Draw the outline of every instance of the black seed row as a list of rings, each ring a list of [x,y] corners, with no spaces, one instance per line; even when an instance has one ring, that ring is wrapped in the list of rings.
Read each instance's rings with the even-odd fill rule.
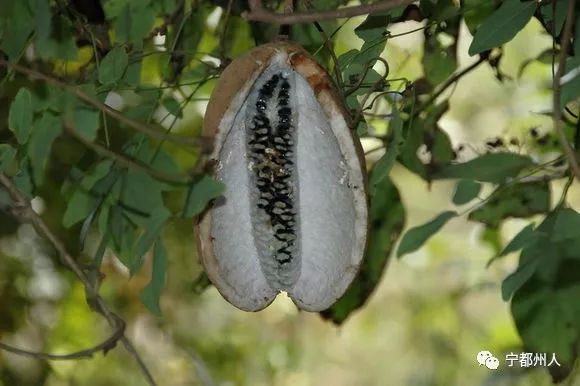
[[[253,161],[259,195],[257,206],[267,214],[274,232],[274,237],[283,244],[275,252],[274,257],[279,264],[283,265],[292,261],[292,252],[296,239],[295,219],[296,215],[291,197],[293,196],[293,188],[290,182],[293,150],[291,116],[292,112],[289,106],[289,94],[290,84],[281,73],[273,76],[259,89],[256,105],[257,113],[252,119],[252,128],[249,134],[250,159]],[[265,113],[269,102],[272,98],[281,79],[282,81],[279,88],[277,105],[278,109],[277,113],[278,123],[274,131]]]

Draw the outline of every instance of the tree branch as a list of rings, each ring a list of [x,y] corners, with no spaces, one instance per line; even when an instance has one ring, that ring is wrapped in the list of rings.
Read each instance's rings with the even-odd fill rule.
[[[87,293],[87,301],[92,308],[106,319],[110,326],[117,329],[121,323],[123,326],[125,323],[118,315],[111,311],[105,302],[98,293],[97,288],[82,269],[75,259],[67,250],[64,244],[52,231],[38,214],[33,209],[30,202],[26,197],[16,186],[11,179],[2,172],[0,172],[0,183],[7,191],[13,202],[14,214],[24,222],[28,221],[31,222],[37,233],[48,241],[58,253],[62,263],[72,271],[83,284]],[[157,386],[149,370],[131,342],[123,333],[119,339],[123,344],[126,349],[137,363],[147,382],[151,386]]]
[[[559,61],[557,70],[553,82],[553,119],[554,127],[558,135],[559,141],[565,155],[571,168],[573,175],[580,180],[580,170],[576,156],[567,139],[562,124],[562,114],[560,102],[561,94],[561,79],[565,71],[566,65],[566,59],[570,44],[575,16],[575,6],[576,0],[569,0],[568,3],[567,15],[561,42]]]
[[[91,358],[94,354],[102,351],[104,355],[109,351],[114,348],[124,335],[125,327],[125,322],[118,318],[118,325],[113,334],[103,342],[90,348],[67,354],[52,354],[48,353],[31,351],[22,349],[0,342],[0,349],[17,355],[31,357],[31,358],[47,360],[72,360],[86,358]]]
[[[160,140],[164,140],[181,145],[196,146],[200,146],[205,150],[209,145],[209,141],[203,138],[193,138],[168,134],[131,119],[127,117],[120,112],[103,103],[87,94],[80,89],[55,78],[32,69],[16,64],[12,64],[0,58],[0,65],[26,75],[33,79],[41,80],[49,84],[65,90],[76,97],[129,127],[135,130],[143,133],[153,138]]]
[[[382,12],[390,10],[399,6],[410,4],[415,0],[384,0],[376,3],[342,8],[333,10],[301,12],[295,12],[291,14],[279,14],[263,8],[260,0],[249,0],[250,11],[242,14],[245,19],[251,21],[256,21],[279,24],[291,24],[310,23],[316,21],[330,20],[340,18],[344,18]]]

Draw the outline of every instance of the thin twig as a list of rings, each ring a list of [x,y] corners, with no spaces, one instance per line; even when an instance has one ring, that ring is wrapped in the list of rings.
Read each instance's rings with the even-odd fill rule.
[[[64,244],[52,231],[44,221],[33,209],[30,202],[26,197],[16,186],[11,179],[2,172],[0,172],[0,183],[6,190],[13,202],[14,214],[23,221],[30,221],[38,234],[47,240],[57,252],[63,264],[71,270],[83,284],[87,293],[87,301],[96,312],[102,315],[113,328],[117,329],[120,323],[125,323],[117,314],[110,310],[108,306],[98,293],[96,287],[74,258],[67,250]],[[126,349],[137,363],[147,382],[151,386],[157,385],[148,368],[135,348],[130,340],[123,334],[120,339]]]
[[[227,6],[224,14],[223,29],[221,33],[219,54],[221,62],[223,63],[226,53],[227,29],[228,31],[229,21],[230,19],[233,0],[228,0]]]
[[[536,166],[527,173],[521,176],[512,179],[499,186],[486,197],[480,200],[470,207],[459,213],[459,217],[476,210],[492,199],[496,197],[499,193],[503,192],[508,188],[520,183],[528,183],[538,181],[538,179],[532,180],[531,177],[535,174],[547,167],[559,161],[560,157],[554,159],[541,164],[535,165]],[[566,175],[557,174],[553,175],[542,175],[539,180],[544,181],[549,181],[564,178]]]
[[[431,104],[447,89],[454,84],[464,76],[476,68],[487,59],[481,56],[478,60],[467,67],[446,80],[438,89],[438,90],[431,95],[428,100],[423,103],[416,109],[415,114],[418,114]]]
[[[110,158],[119,164],[125,167],[143,172],[163,181],[175,183],[185,183],[190,182],[190,178],[186,175],[182,174],[169,174],[152,168],[136,160],[125,157],[98,144],[87,139],[82,135],[78,131],[73,125],[72,122],[65,120],[63,124],[65,131],[86,147],[98,154],[105,157]]]
[[[103,352],[105,354],[116,346],[116,345],[123,337],[125,329],[125,323],[120,319],[118,325],[113,334],[104,341],[90,348],[67,354],[53,354],[22,349],[0,342],[0,349],[17,355],[31,357],[31,358],[47,360],[73,360],[93,357],[93,355],[99,352]]]
[[[576,0],[569,0],[568,5],[566,21],[561,41],[561,46],[558,66],[555,77],[553,81],[553,119],[554,127],[557,133],[562,148],[571,168],[572,172],[575,177],[580,179],[580,170],[576,156],[566,137],[562,123],[562,114],[560,102],[561,92],[561,79],[565,71],[566,65],[566,59],[570,44],[575,16],[575,6]]]
[[[11,64],[0,58],[0,65],[29,76],[32,79],[38,79],[57,87],[61,88],[77,97],[81,100],[94,107],[129,127],[156,139],[169,141],[180,145],[201,146],[207,145],[206,141],[202,138],[194,138],[167,134],[131,119],[127,117],[120,112],[101,102],[95,99],[78,88],[70,85],[50,76],[29,68],[16,64]]]
[[[292,24],[309,23],[317,21],[331,20],[341,18],[345,18],[375,13],[384,12],[403,5],[411,4],[414,0],[384,0],[380,2],[372,4],[368,4],[331,10],[320,11],[297,12],[290,14],[279,14],[263,8],[260,0],[249,0],[250,12],[244,12],[242,15],[246,20],[280,24]]]
[[[347,97],[359,89],[362,85],[367,75],[371,68],[373,68],[377,61],[381,61],[385,67],[385,72],[384,76],[379,79],[383,81],[389,76],[390,68],[386,60],[380,57],[375,57],[370,59],[366,62],[364,71],[359,77],[357,83],[349,89],[344,91],[344,96]],[[376,80],[372,85],[373,89],[377,84]]]

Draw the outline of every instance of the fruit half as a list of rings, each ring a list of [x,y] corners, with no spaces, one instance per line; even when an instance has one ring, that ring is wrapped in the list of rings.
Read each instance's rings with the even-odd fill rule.
[[[256,311],[268,306],[281,291],[286,292],[299,308],[308,311],[319,311],[328,308],[344,293],[356,274],[364,254],[367,231],[367,209],[364,160],[360,144],[349,128],[347,113],[329,76],[304,49],[294,43],[284,42],[259,46],[231,63],[224,71],[210,99],[204,121],[204,135],[213,138],[213,151],[210,157],[214,165],[216,178],[225,184],[225,192],[202,217],[197,227],[199,253],[208,277],[226,299],[235,306],[245,311]]]

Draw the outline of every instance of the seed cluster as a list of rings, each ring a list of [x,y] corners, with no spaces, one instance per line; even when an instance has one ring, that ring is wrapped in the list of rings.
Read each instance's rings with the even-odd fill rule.
[[[276,73],[258,90],[255,115],[252,117],[248,135],[248,153],[258,192],[257,209],[263,212],[272,230],[274,241],[268,246],[272,251],[272,256],[280,266],[284,266],[292,261],[295,248],[296,232],[296,213],[294,207],[295,190],[292,183],[293,165],[293,138],[292,111],[289,101],[290,84],[286,76],[282,73]]]

